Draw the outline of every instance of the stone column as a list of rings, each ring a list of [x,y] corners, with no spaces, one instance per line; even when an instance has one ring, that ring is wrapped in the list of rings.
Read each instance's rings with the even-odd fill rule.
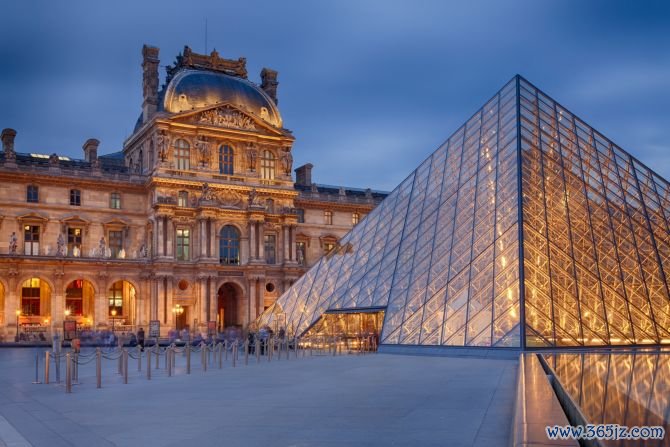
[[[155,252],[157,257],[161,257],[164,256],[164,216],[156,216],[156,229],[155,233],[156,243],[156,248]]]
[[[257,287],[256,287],[258,280],[254,277],[249,279],[248,284],[248,289],[249,293],[248,294],[248,321],[251,322],[255,320],[257,315],[257,293],[256,295]]]
[[[164,276],[157,276],[156,279],[156,305],[156,319],[160,320],[161,327],[165,326],[166,322],[166,318],[164,310],[164,294],[165,290],[164,285]]]
[[[64,272],[57,272],[52,276],[54,288],[51,292],[51,324],[57,328],[62,328],[64,318],[65,304],[65,297],[63,280]]]
[[[197,316],[199,324],[206,321],[207,303],[207,277],[200,277],[199,280],[199,307]],[[198,328],[194,327],[193,329],[195,330]]]
[[[173,305],[173,298],[174,286],[173,282],[174,278],[171,274],[167,278],[167,312],[168,330],[174,329],[175,325],[175,315],[172,311]]]
[[[16,331],[16,311],[21,309],[20,295],[17,291],[19,284],[17,284],[17,279],[18,271],[11,268],[9,272],[8,287],[5,291],[5,305],[4,309],[5,321],[5,325],[8,330],[10,326]]]
[[[296,226],[294,225],[290,225],[289,228],[289,262],[293,262],[297,261],[297,257],[296,250],[297,250],[295,237],[296,233]]]
[[[167,219],[167,229],[166,227],[167,235],[167,249],[166,256],[170,258],[174,258],[174,246],[175,232],[175,228],[173,220],[170,215]]]
[[[205,321],[211,321],[216,320],[217,310],[217,302],[218,292],[216,288],[217,286],[217,277],[210,276],[209,297],[209,313],[208,317]]]
[[[264,245],[264,222],[258,222],[258,258],[261,262],[265,262]]]
[[[206,219],[199,219],[199,236],[200,248],[199,253],[201,260],[207,256],[207,244]]]
[[[256,246],[256,222],[252,220],[249,223],[249,261],[252,261],[256,259],[256,253],[257,255]]]
[[[217,227],[216,222],[213,218],[211,221],[210,236],[210,258],[215,259],[217,259],[218,255],[217,254],[218,251],[216,246],[217,240]]]
[[[284,264],[290,261],[290,238],[289,233],[291,228],[285,225],[282,228],[282,236],[283,256],[282,260]]]

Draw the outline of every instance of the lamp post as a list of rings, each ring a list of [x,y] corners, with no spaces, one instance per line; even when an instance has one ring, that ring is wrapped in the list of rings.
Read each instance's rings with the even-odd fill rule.
[[[174,315],[175,325],[175,331],[177,331],[178,330],[177,325],[177,317],[183,314],[184,310],[184,309],[180,304],[176,304],[173,308],[172,311]]]
[[[19,318],[21,314],[21,310],[18,309],[15,311],[16,315],[16,329],[15,342],[18,342],[19,340]]]
[[[111,311],[112,319],[112,332],[116,331],[115,330],[115,318],[117,314],[117,312],[115,308],[114,307]]]

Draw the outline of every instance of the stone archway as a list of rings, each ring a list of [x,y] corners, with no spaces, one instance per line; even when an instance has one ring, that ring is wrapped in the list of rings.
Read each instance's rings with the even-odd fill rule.
[[[217,295],[217,322],[218,330],[222,332],[225,328],[232,327],[241,327],[243,323],[240,314],[242,306],[243,291],[236,283],[230,282],[226,282],[219,287]]]
[[[106,320],[110,329],[117,331],[133,331],[136,323],[136,288],[132,283],[126,280],[121,279],[111,283],[107,291],[107,297],[103,310]]]
[[[95,288],[91,282],[82,278],[71,280],[67,285],[65,291],[65,304],[64,308],[69,318],[76,320],[80,327],[85,328],[92,328],[94,323],[95,313]]]

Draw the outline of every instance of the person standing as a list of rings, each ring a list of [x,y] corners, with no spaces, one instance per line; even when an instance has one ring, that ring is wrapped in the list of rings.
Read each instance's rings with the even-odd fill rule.
[[[137,342],[140,347],[141,347],[141,351],[144,351],[145,335],[144,329],[142,328],[141,327],[138,331],[137,336]]]

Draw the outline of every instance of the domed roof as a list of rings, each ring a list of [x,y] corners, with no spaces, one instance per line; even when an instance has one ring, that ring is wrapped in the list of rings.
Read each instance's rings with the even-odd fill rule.
[[[277,107],[272,99],[260,88],[254,84],[242,78],[227,75],[219,72],[186,69],[178,72],[170,81],[165,91],[163,100],[161,104],[163,110],[172,113],[178,113],[207,107],[222,103],[229,103],[262,119],[266,122],[281,129],[283,123]]]

